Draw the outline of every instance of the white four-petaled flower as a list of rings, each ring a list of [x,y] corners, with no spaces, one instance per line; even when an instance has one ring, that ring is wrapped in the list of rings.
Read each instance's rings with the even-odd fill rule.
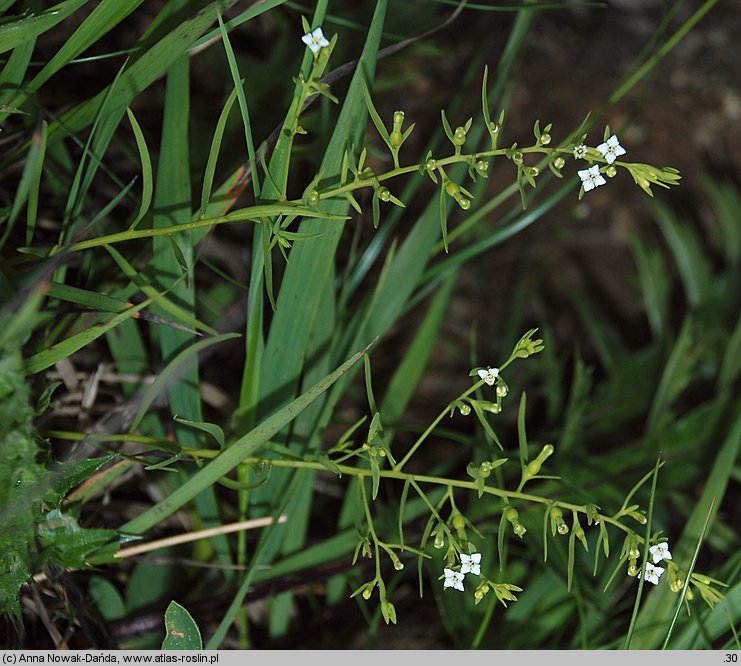
[[[476,575],[480,575],[480,571],[481,553],[472,553],[471,555],[461,554],[461,574],[465,574],[470,573]]]
[[[464,574],[445,567],[444,572],[445,579],[444,582],[444,588],[452,587],[453,588],[460,591],[464,591],[463,582],[464,578]]]
[[[672,560],[672,556],[669,550],[668,542],[662,542],[649,548],[649,550],[652,556],[654,564],[658,563],[662,560]]]
[[[323,34],[321,27],[317,27],[315,30],[302,36],[302,40],[310,49],[314,54],[318,53],[323,48],[329,46],[329,42]]]
[[[582,159],[586,157],[588,149],[583,143],[579,145],[575,146],[573,150],[573,154],[576,159]]]
[[[658,585],[660,577],[666,569],[658,567],[653,564],[649,562],[646,562],[643,574],[644,575],[644,579],[653,584]]]
[[[598,165],[595,165],[585,170],[580,170],[577,172],[582,181],[585,193],[601,185],[606,184],[604,177],[600,174]]]
[[[478,370],[478,374],[480,378],[484,380],[486,384],[490,386],[494,384],[499,373],[498,368],[493,368],[487,367],[487,369],[482,369]]]
[[[597,150],[603,155],[608,164],[612,164],[617,158],[617,157],[626,153],[625,149],[620,144],[616,135],[613,134],[607,141],[597,146]]]

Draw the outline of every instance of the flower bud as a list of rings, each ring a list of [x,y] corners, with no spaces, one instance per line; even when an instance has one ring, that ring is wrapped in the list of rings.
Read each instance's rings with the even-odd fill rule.
[[[633,560],[637,560],[640,556],[640,551],[636,548],[634,547],[630,549],[629,554],[629,558]]]
[[[547,133],[543,133],[540,138],[540,144],[546,146],[544,145],[548,145],[551,141],[551,135]]]
[[[475,163],[475,168],[479,173],[484,174],[488,169],[488,163],[482,160],[480,160]]]
[[[627,572],[628,576],[633,577],[638,575],[638,568],[636,564],[632,562],[631,562],[628,568]]]
[[[435,537],[433,545],[436,549],[442,549],[445,543],[443,531],[444,530],[440,529],[435,533]]]
[[[523,153],[519,151],[516,151],[512,156],[512,161],[516,164],[522,164],[523,160]]]
[[[362,593],[362,597],[367,600],[371,597],[372,593],[373,585],[369,583],[365,588]]]
[[[517,522],[513,524],[513,530],[516,535],[521,538],[523,537],[527,530],[526,529],[521,523]]]
[[[506,519],[510,522],[514,524],[517,520],[519,516],[518,512],[515,508],[511,506],[504,510],[504,515]]]
[[[565,165],[565,161],[562,157],[558,156],[560,157],[555,158],[554,163],[553,161],[554,166],[558,169],[562,169]]]
[[[461,197],[460,198],[456,198],[458,205],[459,203],[460,208],[464,210],[468,210],[470,207],[470,202],[467,198]]]
[[[617,174],[617,170],[613,165],[609,166],[605,169],[604,173],[610,178],[614,177]]]
[[[464,517],[460,514],[456,514],[452,520],[452,526],[457,530],[462,530],[465,526],[465,521]]]
[[[508,393],[508,389],[506,385],[502,384],[498,384],[496,388],[496,393],[498,397],[505,397]]]
[[[460,189],[458,185],[452,181],[448,181],[445,186],[446,193],[452,197],[456,197],[460,193]]]
[[[466,138],[466,130],[460,126],[455,129],[454,133],[453,140],[454,145],[458,146],[462,146],[465,142]]]
[[[471,412],[471,407],[468,403],[460,402],[457,405],[460,412],[463,416],[468,416]]]
[[[486,461],[481,463],[479,470],[479,474],[478,475],[482,478],[488,478],[491,473],[491,464]]]
[[[539,175],[539,170],[537,167],[533,166],[528,168],[528,173],[533,177],[535,177]]]
[[[689,601],[693,600],[694,594],[692,590],[691,587],[687,587],[685,595],[685,598]]]
[[[391,556],[393,568],[398,571],[403,570],[404,566],[404,565],[398,557],[394,555],[392,558]]]
[[[496,122],[492,121],[490,121],[488,127],[489,131],[492,133],[497,133],[500,131],[500,127]]]
[[[436,169],[437,165],[436,159],[430,158],[426,161],[425,165],[427,169],[431,171],[435,169]]]
[[[681,591],[684,585],[684,581],[678,578],[677,579],[673,581],[670,585],[670,589],[674,592],[676,593]]]
[[[390,192],[388,188],[386,187],[381,187],[378,191],[378,195],[379,199],[387,203],[390,199]]]
[[[312,190],[309,194],[305,202],[310,206],[316,205],[320,199],[319,194],[316,190]]]
[[[527,465],[526,470],[528,476],[532,477],[538,474],[541,468],[541,464],[537,459],[532,461]]]
[[[476,601],[480,601],[484,598],[484,594],[481,589],[476,589],[474,593],[474,597]]]

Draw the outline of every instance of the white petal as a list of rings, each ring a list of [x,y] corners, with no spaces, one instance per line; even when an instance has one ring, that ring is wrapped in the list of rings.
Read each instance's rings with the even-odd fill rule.
[[[481,557],[482,557],[480,553],[475,553],[471,554],[470,559],[473,563],[478,564],[481,562]]]

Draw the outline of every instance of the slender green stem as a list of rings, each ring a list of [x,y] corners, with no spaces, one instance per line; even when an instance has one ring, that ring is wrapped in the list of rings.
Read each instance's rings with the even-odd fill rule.
[[[478,492],[478,486],[476,482],[424,475],[405,473],[395,469],[389,470],[380,470],[380,477],[408,482],[413,485],[420,483],[426,483],[453,488],[459,488]],[[319,471],[328,471],[322,463],[310,461],[254,458],[246,458],[241,462],[248,465],[267,464],[280,468],[289,468]],[[483,492],[506,500],[516,499],[528,502],[546,505],[554,501],[549,498],[487,486],[483,486]],[[369,470],[345,465],[336,465],[339,474],[357,478],[361,480],[371,475]],[[626,533],[635,534],[633,530],[613,517],[602,514],[597,514],[597,519],[614,526]],[[211,458],[216,456],[220,452],[209,449],[192,449],[184,447],[183,452],[196,457]],[[582,505],[578,505],[558,500],[558,506],[564,509],[578,512],[587,515],[587,509]]]
[[[483,380],[481,380],[462,393],[440,413],[420,436],[400,462],[392,469],[396,472],[401,472],[403,467],[413,455],[419,447],[431,433],[442,419],[449,411],[451,405],[472,393],[484,383]]]

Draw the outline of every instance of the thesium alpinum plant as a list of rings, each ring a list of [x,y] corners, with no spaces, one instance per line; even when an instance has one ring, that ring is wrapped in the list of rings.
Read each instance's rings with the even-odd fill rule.
[[[419,597],[467,598],[459,610],[478,618],[472,644],[478,647],[496,608],[511,609],[528,591],[530,554],[536,550],[542,570],[561,576],[582,607],[584,586],[609,594],[619,587],[635,596],[624,645],[631,646],[643,595],[656,586],[670,589],[673,614],[660,637],[667,646],[681,610],[695,614],[699,596],[712,611],[722,599],[726,583],[695,570],[712,512],[692,544],[656,526],[666,460],[660,454],[615,496],[563,485],[551,468],[560,444],[530,440],[527,433],[527,401],[520,369],[549,352],[545,323],[522,334],[499,358],[475,360],[459,371],[472,382],[419,427],[401,419],[428,364],[459,266],[489,246],[465,246],[467,234],[492,205],[518,194],[521,211],[547,211],[559,198],[543,204],[533,198],[542,184],[558,179],[577,201],[627,175],[647,194],[680,184],[679,170],[632,160],[634,152],[613,128],[593,129],[589,117],[561,136],[552,124],[533,119],[532,139],[509,138],[506,113],[489,102],[502,77],[481,66],[480,106],[475,113],[440,111],[440,134],[415,155],[415,120],[402,105],[384,119],[374,103],[374,74],[387,6],[379,0],[345,96],[336,93],[330,63],[339,43],[323,22],[328,4],[322,1],[288,48],[292,60],[305,51],[286,116],[272,135],[257,144],[244,76],[229,31],[282,2],[259,3],[228,21],[224,17],[235,1],[215,2],[184,20],[164,9],[160,20],[174,24],[163,36],[146,32],[107,88],[58,118],[42,114],[30,123],[33,94],[99,37],[95,26],[121,21],[125,11],[103,0],[66,45],[32,77],[28,70],[33,47],[13,34],[35,39],[67,15],[50,12],[9,17],[6,43],[0,120],[18,122],[21,129],[1,164],[21,168],[14,199],[3,212],[3,326],[0,332],[0,400],[4,461],[0,466],[0,610],[17,629],[23,625],[23,599],[34,586],[64,585],[58,571],[90,572],[88,591],[100,615],[111,621],[168,596],[164,649],[221,646],[232,629],[240,646],[250,645],[250,619],[243,604],[255,585],[340,560],[346,565],[327,585],[328,600],[351,599],[389,624],[401,624],[394,589],[413,570]],[[189,132],[189,52],[221,47],[232,85],[199,163]],[[401,360],[380,391],[372,360],[393,327],[429,294],[432,301]],[[208,240],[224,227],[247,227],[249,260],[243,285],[207,256]],[[134,101],[156,76],[166,76],[161,136],[148,136]],[[194,542],[185,566],[209,565],[179,587],[140,556],[177,557]],[[186,593],[217,591],[229,598],[213,626],[198,628],[188,612],[197,602]],[[332,535],[323,540],[312,532],[321,483],[341,498]],[[288,631],[294,598],[290,589],[269,599],[266,622],[275,636]],[[247,158],[215,186],[220,158],[228,152],[237,110]],[[104,158],[117,142],[128,141],[128,158],[138,158],[138,177],[125,185]],[[120,401],[94,423],[88,414],[106,374],[117,377]],[[296,167],[317,144],[317,117],[332,117],[328,140],[310,175]],[[143,485],[132,503],[107,520],[94,519],[131,480]],[[72,386],[80,392],[78,419],[58,418],[56,396]],[[238,376],[233,402],[220,398],[212,383],[221,374]],[[132,565],[125,595],[100,573]],[[414,218],[403,241],[389,239],[401,214]],[[74,369],[91,363],[98,368],[82,383]],[[238,311],[238,326],[224,327],[220,314]],[[340,258],[340,238],[354,234],[351,251]],[[434,453],[442,441],[455,452],[445,461]],[[221,346],[230,346],[225,358],[203,362]],[[499,435],[516,421],[516,442]],[[429,202],[421,213],[411,202],[420,195]],[[500,188],[494,160],[508,182]],[[40,219],[45,195],[52,204]],[[517,233],[518,220],[501,237]],[[592,578],[583,576],[587,555]]]

